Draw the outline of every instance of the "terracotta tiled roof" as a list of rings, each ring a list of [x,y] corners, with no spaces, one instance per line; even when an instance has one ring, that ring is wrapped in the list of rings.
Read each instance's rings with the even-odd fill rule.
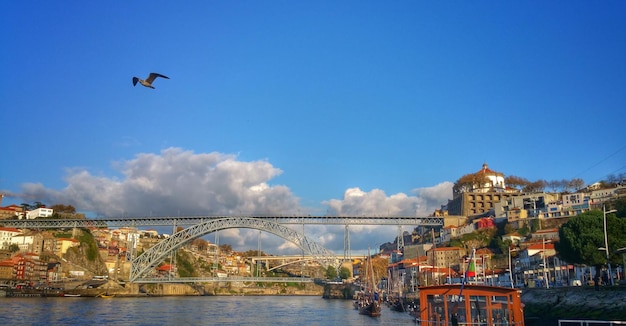
[[[486,248],[481,248],[476,250],[476,254],[493,254],[493,253],[490,249]]]
[[[168,264],[161,266],[156,269],[159,271],[168,271],[172,269],[172,265]]]
[[[543,250],[544,248],[544,244],[540,243],[536,243],[527,247],[527,249],[532,250]],[[545,249],[548,250],[554,250],[554,244],[550,243],[545,243]]]
[[[487,164],[485,163],[484,162],[482,169],[476,172],[476,174],[480,174],[480,173],[484,174],[497,175],[501,175],[502,173],[489,169]]]

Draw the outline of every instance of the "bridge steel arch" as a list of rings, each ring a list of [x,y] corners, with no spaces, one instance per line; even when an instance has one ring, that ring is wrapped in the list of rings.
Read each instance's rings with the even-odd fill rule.
[[[294,230],[286,227],[270,220],[246,217],[230,217],[226,218],[209,220],[182,230],[176,233],[147,250],[142,254],[132,260],[130,275],[130,282],[134,282],[139,280],[151,271],[173,251],[201,236],[217,231],[234,228],[240,228],[257,229],[271,233],[295,244],[303,250],[306,255],[313,256],[322,266],[326,267],[338,261],[336,254]]]

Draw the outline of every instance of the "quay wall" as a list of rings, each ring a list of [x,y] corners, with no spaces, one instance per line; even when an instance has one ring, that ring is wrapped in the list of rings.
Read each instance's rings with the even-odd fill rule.
[[[354,295],[358,289],[358,287],[350,283],[325,283],[322,297],[325,299],[353,299]]]
[[[529,325],[542,325],[542,323],[534,323],[535,320],[581,319],[606,320],[615,320],[626,321],[626,286],[615,286],[611,287],[602,287],[597,291],[592,287],[565,287],[548,289],[540,288],[535,288],[523,289],[521,297],[524,306],[524,313]]]

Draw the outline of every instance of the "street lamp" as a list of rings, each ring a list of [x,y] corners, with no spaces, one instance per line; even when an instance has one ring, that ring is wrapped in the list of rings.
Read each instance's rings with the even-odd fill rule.
[[[508,250],[508,256],[509,272],[509,276],[510,280],[511,288],[515,288],[514,287],[512,272],[511,253],[513,251],[517,251],[517,249],[511,250],[511,248],[509,245]]]
[[[547,264],[546,266],[545,247],[546,242],[545,238],[542,238],[542,247],[543,245],[542,251],[543,269],[543,276],[546,289],[550,288],[549,287],[549,283],[548,276],[546,276],[546,270]]]
[[[604,233],[604,237],[605,247],[603,248],[598,248],[599,250],[604,249],[607,261],[608,275],[610,285],[613,285],[613,280],[611,274],[611,267],[609,257],[608,237],[607,234],[607,221],[606,216],[607,214],[617,212],[617,210],[612,210],[606,211],[605,205],[603,205],[603,219]]]

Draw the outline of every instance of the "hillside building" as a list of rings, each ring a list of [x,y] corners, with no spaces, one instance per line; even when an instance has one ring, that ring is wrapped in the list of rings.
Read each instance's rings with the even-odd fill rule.
[[[459,269],[462,258],[465,254],[465,250],[461,248],[455,247],[443,247],[441,248],[433,248],[427,252],[428,261],[435,267]]]
[[[475,216],[487,213],[494,209],[495,204],[513,196],[519,191],[507,188],[504,181],[504,174],[489,169],[485,162],[480,170],[475,173],[478,180],[484,180],[484,183],[475,184],[470,187],[460,189],[460,193],[453,193],[453,199],[448,201],[447,207],[449,215],[471,216]]]
[[[51,217],[53,214],[53,209],[42,207],[26,212],[26,219],[44,218]]]
[[[23,213],[23,208],[19,206],[15,205],[10,205],[6,207],[0,207],[0,220],[3,219],[15,218],[19,217],[24,214]]]

